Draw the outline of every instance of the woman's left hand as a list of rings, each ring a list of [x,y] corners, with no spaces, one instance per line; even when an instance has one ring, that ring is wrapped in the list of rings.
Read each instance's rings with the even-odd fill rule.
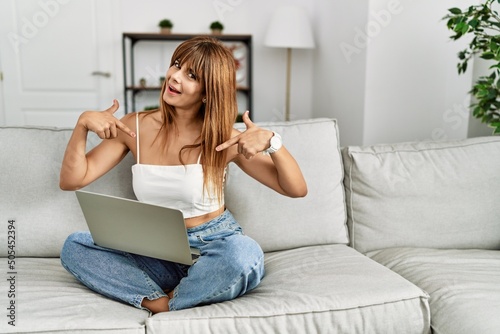
[[[246,111],[243,115],[243,121],[246,126],[246,130],[234,137],[216,147],[216,151],[221,151],[234,145],[238,145],[237,150],[238,153],[243,155],[247,159],[251,159],[257,154],[269,148],[270,144],[270,140],[274,132],[260,128],[251,121],[249,117],[249,111]]]

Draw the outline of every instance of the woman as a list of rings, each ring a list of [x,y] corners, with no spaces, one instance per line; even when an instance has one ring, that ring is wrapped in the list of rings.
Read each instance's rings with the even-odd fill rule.
[[[256,287],[264,275],[263,252],[255,241],[244,235],[241,228],[224,205],[223,189],[227,164],[233,162],[249,175],[265,185],[286,196],[299,197],[307,195],[307,187],[299,167],[294,159],[282,144],[279,135],[258,127],[250,121],[247,111],[243,117],[247,129],[242,132],[232,129],[237,115],[235,65],[231,52],[215,39],[207,37],[196,37],[181,44],[174,52],[161,93],[159,110],[129,114],[119,120],[113,116],[119,106],[116,99],[110,108],[101,112],[87,110],[79,118],[65,152],[60,177],[60,187],[64,190],[76,190],[89,184],[113,168],[131,151],[137,162],[132,168],[134,191],[139,201],[180,209],[183,213],[191,247],[199,248],[201,256],[194,265],[188,266],[100,247],[94,244],[89,232],[78,232],[68,236],[61,253],[61,261],[64,267],[89,288],[109,297],[155,313],[186,308],[233,299]],[[88,131],[95,132],[103,141],[90,152],[85,152]],[[267,151],[270,155],[258,154]]]

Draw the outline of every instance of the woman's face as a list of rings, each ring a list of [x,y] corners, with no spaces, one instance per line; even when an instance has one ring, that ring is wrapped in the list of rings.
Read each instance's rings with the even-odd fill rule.
[[[204,97],[202,84],[197,79],[196,74],[176,60],[172,66],[168,70],[166,76],[166,88],[163,95],[163,100],[177,109],[190,109],[199,110]]]

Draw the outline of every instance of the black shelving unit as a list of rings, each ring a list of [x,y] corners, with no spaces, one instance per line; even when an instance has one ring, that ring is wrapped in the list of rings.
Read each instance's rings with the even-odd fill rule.
[[[166,42],[177,41],[181,42],[196,36],[202,36],[205,34],[171,34],[149,33],[123,33],[122,40],[123,67],[124,75],[124,103],[125,113],[136,112],[136,94],[145,91],[160,91],[162,87],[145,87],[135,84],[134,61],[135,48],[140,41],[147,41]],[[207,35],[218,39],[225,42],[240,42],[244,44],[246,48],[246,81],[248,84],[244,86],[237,86],[237,91],[243,93],[246,97],[248,110],[252,110],[252,35],[230,35],[222,34],[220,35]]]

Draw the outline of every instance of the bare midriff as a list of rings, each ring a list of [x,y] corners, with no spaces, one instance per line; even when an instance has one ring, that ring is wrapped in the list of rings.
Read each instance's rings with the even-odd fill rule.
[[[186,228],[190,228],[198,226],[211,220],[217,217],[223,213],[225,209],[224,205],[222,207],[215,211],[199,216],[188,218],[184,220]]]

